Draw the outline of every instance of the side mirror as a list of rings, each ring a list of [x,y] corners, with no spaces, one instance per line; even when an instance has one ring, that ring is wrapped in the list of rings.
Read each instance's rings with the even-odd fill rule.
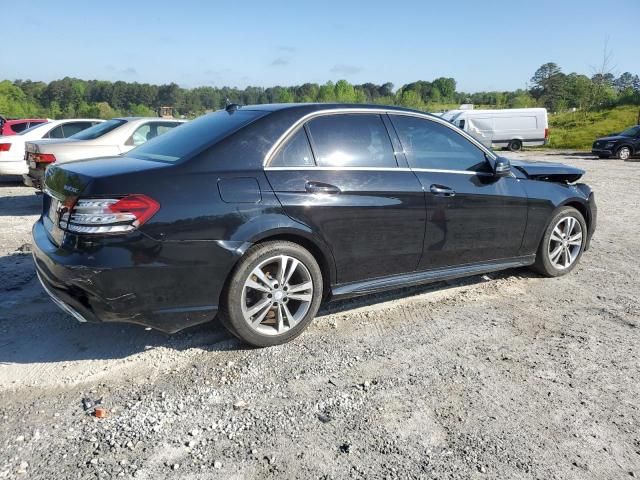
[[[495,162],[494,169],[495,175],[501,177],[510,175],[511,170],[511,166],[510,161],[506,158],[502,157],[498,157]]]

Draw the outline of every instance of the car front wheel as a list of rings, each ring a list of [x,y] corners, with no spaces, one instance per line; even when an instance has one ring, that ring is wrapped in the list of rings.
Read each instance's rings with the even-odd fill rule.
[[[544,276],[555,277],[565,275],[575,268],[584,250],[587,238],[587,225],[581,213],[573,207],[561,207],[550,221],[539,246],[533,268]]]
[[[323,290],[322,274],[317,262],[311,253],[295,243],[284,241],[269,241],[255,246],[248,250],[234,270],[223,295],[220,318],[229,331],[242,340],[254,346],[265,347],[285,343],[300,335],[316,315],[321,302]]]
[[[631,155],[631,151],[629,147],[623,146],[618,150],[616,155],[618,159],[623,160],[628,160]]]

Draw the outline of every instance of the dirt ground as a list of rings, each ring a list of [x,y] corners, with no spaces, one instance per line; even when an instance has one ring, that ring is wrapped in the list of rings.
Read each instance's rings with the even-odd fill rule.
[[[129,325],[77,323],[49,301],[36,280],[29,251],[30,229],[39,212],[40,199],[14,181],[0,183],[0,478],[50,479],[119,478],[153,479],[266,478],[618,479],[640,477],[640,324],[638,239],[640,235],[640,163],[598,160],[581,153],[544,151],[510,156],[565,162],[587,170],[584,180],[596,190],[600,221],[591,248],[571,275],[549,280],[522,269],[328,305],[304,335],[289,345],[266,349],[247,349],[214,322],[171,336]],[[109,415],[101,420],[83,413],[82,398],[101,399]]]

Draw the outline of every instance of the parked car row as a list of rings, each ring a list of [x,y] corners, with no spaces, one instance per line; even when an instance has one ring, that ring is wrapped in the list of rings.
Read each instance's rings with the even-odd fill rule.
[[[72,119],[68,120],[57,120],[39,123],[34,126],[15,135],[0,137],[0,175],[24,175],[28,170],[25,161],[25,146],[27,142],[36,141],[46,139],[60,139],[70,137],[90,127],[104,122],[104,120],[96,119]]]
[[[37,119],[6,120],[0,116],[1,128],[7,135],[0,136],[0,175],[22,175],[25,185],[40,188],[42,177],[47,166],[55,162],[61,163],[104,156],[120,155],[172,129],[186,121],[151,117],[130,117],[116,118],[107,121],[99,119],[71,119],[59,120]]]
[[[184,120],[173,120],[154,117],[124,117],[109,120],[98,124],[64,139],[45,139],[26,142],[24,159],[26,172],[22,175],[25,185],[41,188],[43,175],[47,167],[53,163],[63,163],[91,158],[115,156],[122,154],[160,135],[185,122]]]

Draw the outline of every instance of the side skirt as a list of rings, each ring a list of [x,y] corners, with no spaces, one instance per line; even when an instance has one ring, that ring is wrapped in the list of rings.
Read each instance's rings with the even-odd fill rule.
[[[526,256],[458,266],[432,270],[402,274],[337,285],[333,287],[331,299],[334,300],[369,294],[391,289],[430,283],[482,274],[497,271],[531,265],[535,262],[535,254]]]

